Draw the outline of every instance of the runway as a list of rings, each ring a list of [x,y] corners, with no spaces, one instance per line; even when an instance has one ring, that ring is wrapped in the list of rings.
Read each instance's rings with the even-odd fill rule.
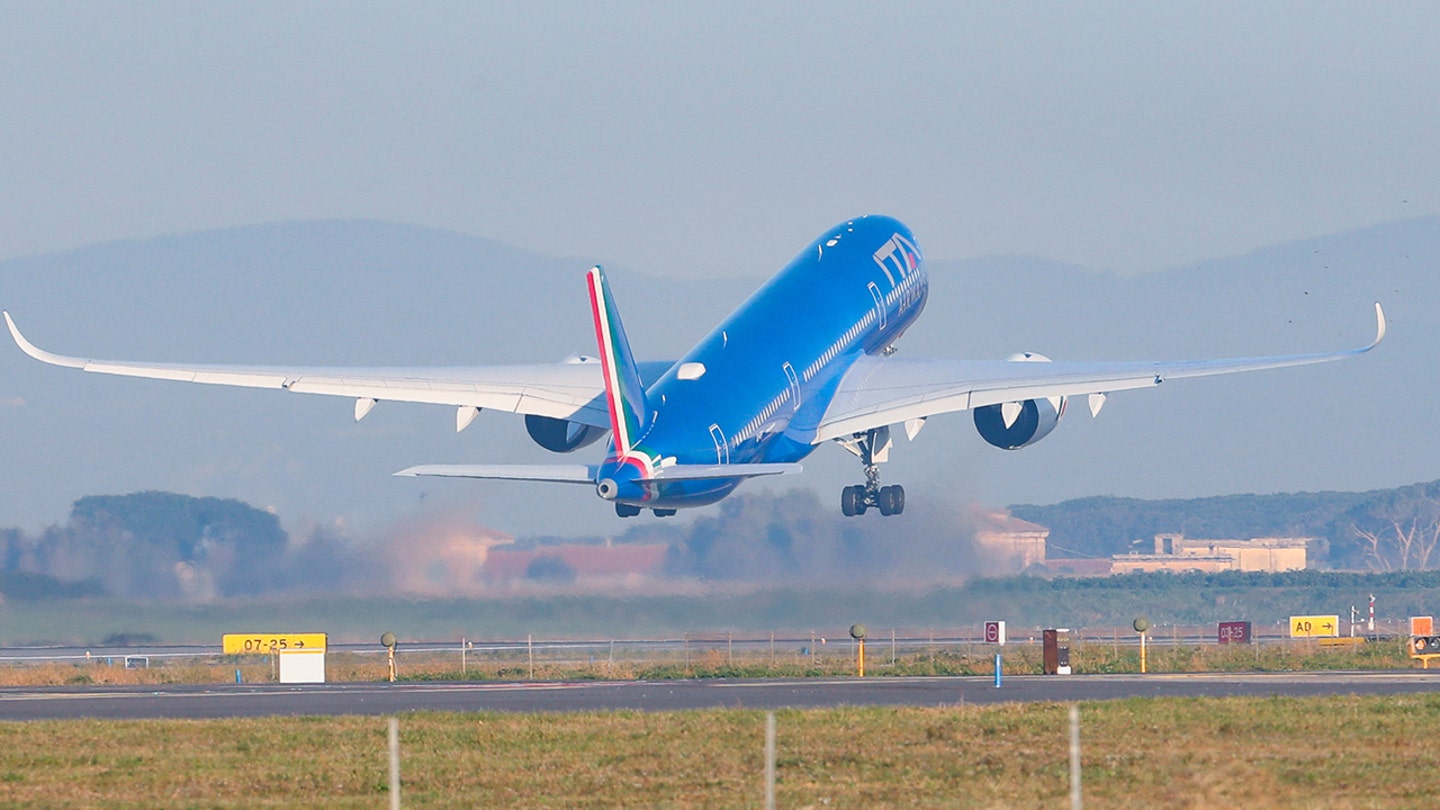
[[[384,715],[416,711],[477,712],[671,711],[714,708],[779,709],[847,706],[937,706],[973,703],[1110,700],[1136,697],[1317,696],[1348,694],[1408,694],[1440,692],[1440,671],[1411,670],[1395,672],[1335,672],[1256,674],[1009,676],[998,689],[989,677],[959,677],[750,680],[717,679],[656,682],[576,682],[355,683],[299,686],[269,685],[10,687],[0,689],[0,721],[49,719],[235,718],[286,715]]]

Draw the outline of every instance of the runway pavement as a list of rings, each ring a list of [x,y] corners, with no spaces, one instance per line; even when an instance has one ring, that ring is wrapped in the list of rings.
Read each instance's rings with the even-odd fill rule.
[[[763,709],[857,706],[934,706],[973,703],[1106,700],[1139,697],[1262,696],[1275,695],[1306,697],[1345,694],[1440,693],[1440,670],[1390,672],[1337,672],[1258,674],[1010,676],[997,689],[989,677],[745,680],[720,679],[691,681],[528,683],[502,682],[292,685],[248,685],[73,687],[11,687],[0,689],[0,721],[54,718],[214,718],[289,715],[383,715],[415,711],[570,712],[620,710],[666,711],[725,707]]]

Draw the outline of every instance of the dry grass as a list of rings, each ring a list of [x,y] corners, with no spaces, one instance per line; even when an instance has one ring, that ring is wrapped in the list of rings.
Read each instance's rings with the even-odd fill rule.
[[[1440,800],[1440,744],[1434,732],[1440,719],[1440,696],[1383,697],[1133,700],[1082,705],[1085,798],[1093,807],[1270,808],[1313,807],[1430,807]],[[407,807],[756,807],[762,802],[763,713],[749,711],[543,715],[420,714],[401,717],[404,799]],[[0,805],[8,807],[382,807],[386,801],[385,719],[341,717],[208,721],[57,721],[0,724]],[[780,807],[1063,807],[1068,788],[1065,707],[1053,704],[845,709],[778,713],[778,801]]]
[[[651,651],[577,660],[554,660],[538,655],[532,666],[523,649],[502,654],[469,655],[463,670],[458,652],[419,651],[398,656],[398,675],[405,680],[653,680],[704,677],[831,677],[855,674],[853,653],[843,649],[818,655],[748,653],[731,656],[722,646],[718,648],[696,645],[688,651]],[[1187,645],[1155,647],[1149,654],[1148,669],[1151,673],[1410,669],[1420,666],[1405,653],[1400,641],[1325,648],[1312,641],[1261,645]],[[238,668],[247,684],[275,681],[274,662],[259,656],[222,657],[213,655],[174,659],[152,659],[149,669],[127,669],[99,658],[90,662],[0,666],[0,686],[197,683],[232,683]],[[898,655],[893,662],[884,645],[873,645],[867,661],[867,675],[991,675],[994,648],[960,645]],[[1092,641],[1074,646],[1071,659],[1076,674],[1139,672],[1138,649]],[[388,676],[385,657],[347,652],[327,655],[327,679],[333,682],[380,681]],[[1005,650],[1004,663],[1007,674],[1039,673],[1042,667],[1039,645],[1012,645]]]

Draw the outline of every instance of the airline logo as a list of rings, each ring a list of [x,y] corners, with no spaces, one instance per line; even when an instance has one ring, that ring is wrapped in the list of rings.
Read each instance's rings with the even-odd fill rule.
[[[919,249],[913,242],[897,232],[876,251],[873,256],[874,260],[884,273],[893,287],[901,283],[917,269],[920,259]]]

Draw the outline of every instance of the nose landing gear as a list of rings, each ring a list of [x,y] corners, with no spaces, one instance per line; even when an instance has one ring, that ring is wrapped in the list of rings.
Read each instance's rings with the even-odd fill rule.
[[[859,456],[864,466],[866,483],[862,485],[847,486],[842,490],[841,501],[842,514],[848,517],[862,515],[871,507],[876,507],[884,517],[903,513],[905,502],[904,488],[898,485],[881,486],[877,463],[887,459],[890,445],[889,427],[882,427],[853,437],[841,444]]]

